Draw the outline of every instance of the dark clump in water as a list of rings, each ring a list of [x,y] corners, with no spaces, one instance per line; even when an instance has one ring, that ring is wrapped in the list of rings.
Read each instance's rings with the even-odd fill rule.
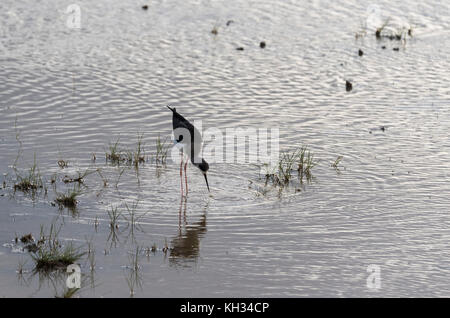
[[[381,30],[383,29],[377,29],[375,33],[376,38],[379,39],[381,38]]]
[[[148,10],[148,5],[143,5],[142,8],[144,10]]]
[[[245,50],[244,49],[243,47],[237,47],[236,50],[241,51]]]
[[[399,49],[400,48],[396,47],[392,49],[395,51],[399,51]]]
[[[260,48],[265,48],[266,47],[266,43],[263,41],[261,42],[260,43]]]
[[[384,50],[385,48],[386,50],[386,46],[385,46],[380,47]]]
[[[395,34],[397,35],[393,35],[385,36],[385,37],[392,41],[393,40],[401,40],[402,36],[401,34]]]
[[[228,26],[232,24],[233,23],[235,22],[232,20],[228,20],[226,24],[226,26]]]
[[[34,240],[31,233],[26,235],[25,235],[20,238],[20,241],[25,244],[27,244],[33,242]]]
[[[348,81],[346,81],[346,91],[348,92],[352,90],[352,83]]]
[[[359,56],[363,56],[364,52],[360,49],[359,48],[358,54]]]

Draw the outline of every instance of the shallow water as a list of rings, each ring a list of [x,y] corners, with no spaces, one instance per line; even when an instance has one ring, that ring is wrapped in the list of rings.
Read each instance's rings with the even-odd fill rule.
[[[139,261],[140,288],[136,288],[135,297],[206,296],[288,297],[309,296],[450,296],[449,208],[450,132],[449,96],[450,42],[449,4],[434,0],[425,5],[420,0],[399,4],[379,0],[380,19],[391,17],[392,24],[413,25],[413,35],[404,42],[374,39],[375,21],[370,19],[366,37],[354,39],[372,8],[370,1],[226,1],[151,1],[146,12],[139,3],[116,1],[77,1],[81,9],[81,30],[66,27],[68,1],[3,1],[0,5],[0,170],[7,187],[0,189],[0,296],[53,296],[64,289],[65,276],[32,275],[33,263],[29,255],[10,248],[15,237],[30,233],[38,237],[41,225],[63,224],[59,238],[82,245],[92,240],[96,271],[91,271],[85,257],[81,262],[84,285],[77,295],[83,297],[128,297],[129,255],[139,246],[144,248]],[[135,147],[138,132],[143,132],[147,155],[153,154],[156,137],[171,135],[171,116],[165,105],[174,105],[187,119],[202,120],[203,128],[279,128],[281,150],[292,150],[306,144],[320,161],[313,171],[313,182],[293,186],[281,193],[269,186],[265,195],[259,191],[265,187],[256,165],[232,163],[210,164],[210,196],[199,171],[191,165],[188,169],[190,192],[186,202],[180,200],[179,165],[170,161],[163,168],[150,161],[136,169],[105,163],[104,152],[119,136],[122,147]],[[87,169],[100,169],[109,182],[105,188],[99,174],[88,175],[75,213],[52,205],[56,193],[69,188],[60,179]],[[49,192],[33,196],[13,191],[15,177],[12,166],[19,152],[17,167],[23,173],[33,162],[34,155]],[[126,206],[137,202],[138,228],[131,228],[122,217],[115,242],[111,239],[107,211],[113,204],[129,219]],[[379,265],[382,287],[374,290],[366,285],[368,265]],[[337,156],[343,156],[339,172],[330,166]],[[56,161],[68,159],[69,167],[61,170]],[[23,278],[16,273],[19,263],[25,261]],[[353,81],[353,91],[345,92],[345,80]],[[266,49],[259,49],[259,41],[267,41]],[[219,28],[217,37],[210,32],[215,25]],[[144,252],[155,244],[156,252]],[[57,183],[49,181],[56,173]]]

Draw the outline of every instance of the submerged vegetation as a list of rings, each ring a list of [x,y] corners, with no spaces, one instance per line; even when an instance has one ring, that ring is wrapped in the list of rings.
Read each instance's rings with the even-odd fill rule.
[[[73,177],[70,177],[66,175],[64,177],[62,180],[64,183],[75,183],[84,184],[84,180],[87,176],[96,172],[97,172],[98,168],[97,170],[89,171],[89,168],[82,173],[81,172],[77,172],[77,176]]]

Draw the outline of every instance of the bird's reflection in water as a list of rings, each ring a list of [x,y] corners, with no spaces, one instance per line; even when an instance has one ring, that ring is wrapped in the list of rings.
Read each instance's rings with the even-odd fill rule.
[[[193,262],[195,263],[199,255],[199,248],[200,242],[207,230],[206,213],[207,206],[203,209],[203,213],[195,223],[189,223],[186,216],[187,202],[186,198],[182,198],[180,205],[179,218],[179,226],[178,233],[171,241],[170,260],[169,258],[170,265],[179,266],[189,266],[189,263]]]

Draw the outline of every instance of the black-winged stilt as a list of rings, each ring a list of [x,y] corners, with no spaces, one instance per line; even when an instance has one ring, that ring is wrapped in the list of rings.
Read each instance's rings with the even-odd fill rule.
[[[172,111],[173,115],[172,119],[174,136],[176,144],[182,147],[184,155],[188,157],[194,165],[200,169],[204,176],[208,190],[210,192],[207,176],[207,172],[209,169],[209,164],[201,157],[202,141],[201,133],[192,124],[176,111],[176,108],[167,107]],[[181,187],[181,194],[183,197],[183,182],[182,178],[183,158],[182,154],[180,167]],[[188,159],[184,166],[186,190],[186,196],[188,192],[187,175],[187,169]]]

